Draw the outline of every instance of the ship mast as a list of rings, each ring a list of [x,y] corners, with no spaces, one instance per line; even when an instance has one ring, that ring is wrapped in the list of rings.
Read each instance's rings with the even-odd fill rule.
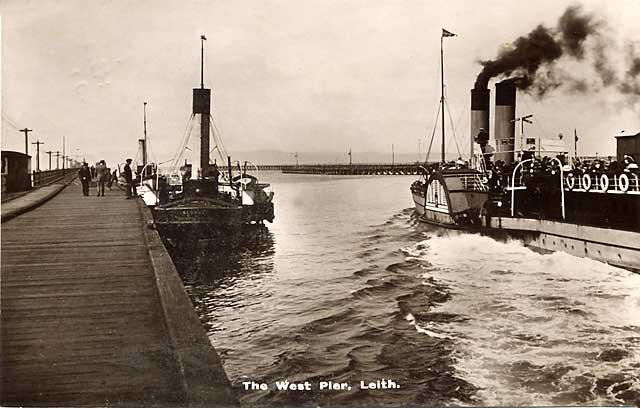
[[[147,138],[146,117],[146,107],[147,103],[145,100],[143,103],[143,113],[144,135],[144,142],[142,146],[142,154],[143,166],[147,166]]]
[[[446,162],[445,157],[445,102],[444,91],[445,87],[444,76],[444,69],[443,46],[443,41],[445,37],[452,37],[456,35],[442,28],[441,41],[441,48],[440,52],[441,56],[441,95],[442,131],[441,161],[444,163]]]
[[[204,89],[204,81],[203,77],[204,63],[204,41],[206,41],[206,37],[203,35],[201,35],[201,89]]]
[[[441,123],[442,127],[442,134],[441,155],[441,159],[442,163],[445,163],[445,114],[444,109],[445,111],[444,100],[444,71],[443,49],[444,29],[441,38],[441,96],[441,107],[442,119]]]

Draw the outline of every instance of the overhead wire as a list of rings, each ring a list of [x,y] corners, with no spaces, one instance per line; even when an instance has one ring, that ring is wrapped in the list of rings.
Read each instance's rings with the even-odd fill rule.
[[[16,130],[20,131],[21,129],[21,127],[14,122],[4,111],[1,112],[2,118],[4,119],[3,121],[11,127],[12,127]]]

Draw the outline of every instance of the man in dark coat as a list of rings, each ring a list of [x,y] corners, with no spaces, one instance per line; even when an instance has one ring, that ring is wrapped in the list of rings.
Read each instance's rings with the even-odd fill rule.
[[[133,159],[127,159],[124,168],[124,172],[123,172],[125,180],[127,184],[126,197],[128,199],[134,198],[137,194],[135,187],[133,183],[133,176],[132,171],[130,165]]]
[[[86,162],[84,162],[78,173],[79,175],[80,180],[82,184],[83,193],[84,197],[89,195],[89,184],[91,180],[91,171]]]

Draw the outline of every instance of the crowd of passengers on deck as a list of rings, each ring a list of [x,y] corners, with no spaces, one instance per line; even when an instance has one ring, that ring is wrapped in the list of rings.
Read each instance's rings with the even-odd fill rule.
[[[565,176],[581,177],[586,174],[597,176],[604,174],[611,176],[622,174],[631,174],[640,175],[640,169],[632,155],[624,155],[621,162],[614,160],[610,157],[580,160],[579,158],[572,158],[570,164],[567,156],[561,154],[553,158],[548,156],[536,157],[531,152],[526,152],[521,156],[521,161],[532,160],[522,164],[520,171],[521,182],[536,180],[542,181],[546,179],[552,184],[556,184],[555,179],[559,182],[558,176],[562,167]],[[509,163],[499,160],[491,161],[491,155],[486,155],[484,161],[489,188],[493,191],[502,191],[508,186],[514,170],[520,161]],[[445,163],[434,163],[427,166],[427,170],[431,173],[437,170],[464,170],[470,168],[469,162],[459,159]]]

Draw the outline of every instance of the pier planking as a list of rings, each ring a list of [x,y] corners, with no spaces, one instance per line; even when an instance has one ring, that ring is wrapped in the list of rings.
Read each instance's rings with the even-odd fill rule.
[[[175,340],[159,295],[158,285],[147,242],[144,217],[135,200],[125,200],[121,190],[106,191],[106,197],[83,197],[79,183],[75,182],[39,208],[2,224],[2,256],[0,289],[1,325],[1,376],[0,405],[44,405],[48,406],[107,405],[183,405],[197,401],[202,404],[231,405],[236,404],[221,366],[204,368],[220,371],[214,375],[218,384],[212,384],[213,394],[189,396],[188,371],[176,349]],[[208,342],[200,339],[197,352],[204,355],[215,352]],[[210,360],[220,363],[216,355]]]

